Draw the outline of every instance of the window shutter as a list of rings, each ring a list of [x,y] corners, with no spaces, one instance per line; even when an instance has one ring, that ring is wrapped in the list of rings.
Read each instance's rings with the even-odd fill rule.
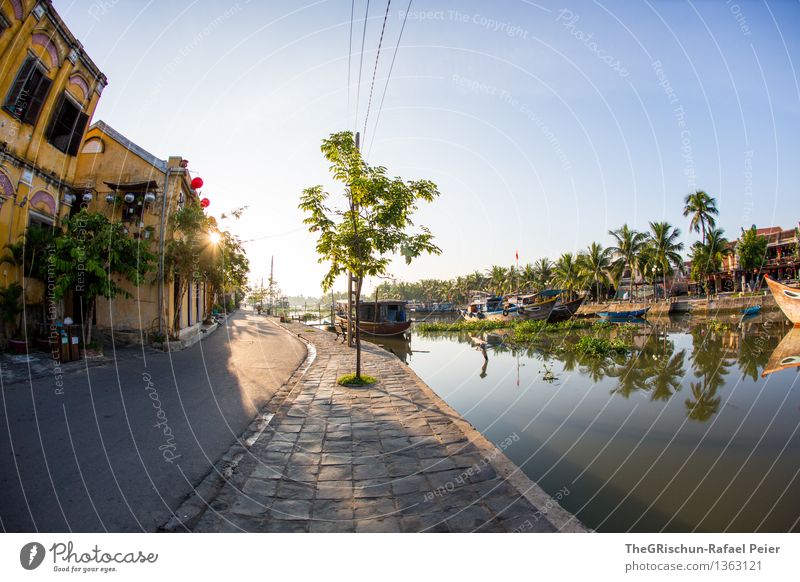
[[[50,121],[46,130],[45,135],[48,140],[52,142],[53,135],[55,134],[58,126],[58,121],[60,117],[62,108],[64,103],[65,97],[62,95],[59,99],[56,105],[53,109],[51,115]]]
[[[77,154],[88,120],[88,115],[84,113],[79,113],[72,133],[66,153],[69,155],[73,156]]]
[[[44,75],[41,75],[39,82],[33,91],[33,94],[21,121],[34,125],[38,118],[44,102],[49,92],[49,90],[52,84],[52,81]]]
[[[33,70],[35,63],[33,57],[28,57],[21,67],[8,95],[5,106],[16,116],[19,116],[16,112],[19,108],[18,104],[19,98]]]

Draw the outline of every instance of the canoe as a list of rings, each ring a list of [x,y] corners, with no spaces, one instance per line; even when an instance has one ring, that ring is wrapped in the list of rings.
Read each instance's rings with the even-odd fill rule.
[[[786,316],[796,327],[800,327],[800,288],[785,285],[774,280],[768,276],[764,277],[776,302]]]
[[[749,316],[758,314],[761,310],[761,306],[759,305],[752,305],[754,306],[749,306],[745,308],[741,311],[744,316]]]
[[[584,301],[584,297],[566,302],[560,302],[556,304],[548,318],[548,323],[553,323],[567,320],[574,316]]]
[[[800,367],[800,329],[793,327],[781,341],[775,349],[772,354],[762,373],[762,377],[778,371],[795,367]]]
[[[598,312],[598,317],[605,319],[630,319],[643,317],[650,309],[650,307],[631,311],[610,311]]]

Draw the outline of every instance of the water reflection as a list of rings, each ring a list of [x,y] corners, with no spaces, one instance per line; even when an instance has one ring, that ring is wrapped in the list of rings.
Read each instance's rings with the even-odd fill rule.
[[[516,346],[505,334],[413,333],[414,351],[407,361],[425,381],[489,439],[499,443],[511,433],[520,434],[520,441],[505,453],[548,492],[568,486],[572,494],[562,503],[586,524],[602,531],[784,531],[798,529],[800,508],[800,393],[795,389],[800,375],[800,332],[781,319],[732,317],[729,321],[661,320],[637,326],[622,326],[605,333],[624,336],[635,348],[629,355],[601,358],[585,356],[570,348],[586,331],[543,335],[530,344]]]

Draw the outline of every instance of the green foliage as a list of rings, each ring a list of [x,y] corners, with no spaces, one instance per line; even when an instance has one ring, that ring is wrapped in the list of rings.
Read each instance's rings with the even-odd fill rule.
[[[299,208],[308,214],[304,221],[311,233],[318,233],[317,250],[321,263],[329,262],[329,269],[323,280],[323,289],[327,291],[332,287],[337,276],[350,272],[358,279],[385,274],[390,261],[389,254],[400,253],[408,263],[423,253],[440,254],[440,249],[432,243],[433,235],[423,226],[416,234],[409,234],[408,229],[413,226],[412,217],[420,202],[432,202],[439,194],[436,184],[427,180],[405,181],[398,177],[389,178],[385,167],[367,165],[356,148],[352,132],[339,132],[324,140],[321,150],[328,161],[334,178],[343,184],[349,206],[343,210],[336,210],[328,206],[330,195],[319,185],[304,190]]]
[[[52,253],[47,257],[54,282],[54,298],[60,301],[69,290],[81,291],[90,303],[98,296],[110,299],[119,295],[130,298],[130,293],[120,286],[122,279],[139,286],[144,280],[144,275],[154,268],[155,255],[150,252],[146,242],[130,238],[124,231],[122,224],[110,222],[103,214],[89,212],[84,209],[64,222],[64,230],[56,233],[52,242]]]
[[[354,387],[371,385],[377,382],[377,378],[363,374],[359,376],[353,373],[341,376],[337,379],[337,383],[343,386]]]
[[[630,351],[630,346],[620,338],[612,339],[602,337],[582,336],[575,345],[575,351],[581,355],[593,357],[605,357],[614,354],[624,354]]]
[[[716,200],[705,192],[699,190],[687,195],[684,200],[684,216],[691,216],[690,230],[696,232],[702,232],[702,242],[706,243],[706,234],[709,229],[713,229],[716,225],[715,218],[719,213],[716,204]]]
[[[13,282],[6,287],[0,289],[0,319],[4,323],[7,337],[14,337],[17,333],[19,325],[19,317],[23,310],[23,306],[21,300],[23,293],[23,288],[18,282]]]
[[[743,231],[736,248],[736,252],[738,259],[740,268],[745,271],[751,271],[760,268],[764,260],[768,242],[766,237],[757,234],[755,224],[749,229]]]

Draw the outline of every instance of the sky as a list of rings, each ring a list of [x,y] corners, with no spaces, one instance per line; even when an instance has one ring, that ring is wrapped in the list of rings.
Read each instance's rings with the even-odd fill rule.
[[[298,204],[302,189],[321,183],[333,195],[342,195],[320,151],[321,140],[336,130],[361,130],[366,159],[405,179],[431,179],[439,186],[440,198],[418,211],[414,222],[430,227],[443,254],[392,263],[390,275],[400,280],[447,278],[500,264],[511,266],[518,250],[521,264],[582,249],[594,240],[609,246],[608,231],[624,224],[646,231],[649,221],[667,221],[682,229],[687,246],[696,239],[681,211],[685,194],[702,188],[718,200],[720,225],[733,240],[744,225],[797,227],[800,214],[800,2],[740,0],[547,1],[412,1],[384,1],[344,0],[200,1],[54,0],[56,9],[109,80],[95,115],[160,158],[181,154],[204,181],[212,215],[248,205],[242,219],[222,223],[245,240],[254,281],[267,276],[274,255],[276,279],[285,293],[317,296],[326,266],[317,262],[314,236],[305,230]]]

